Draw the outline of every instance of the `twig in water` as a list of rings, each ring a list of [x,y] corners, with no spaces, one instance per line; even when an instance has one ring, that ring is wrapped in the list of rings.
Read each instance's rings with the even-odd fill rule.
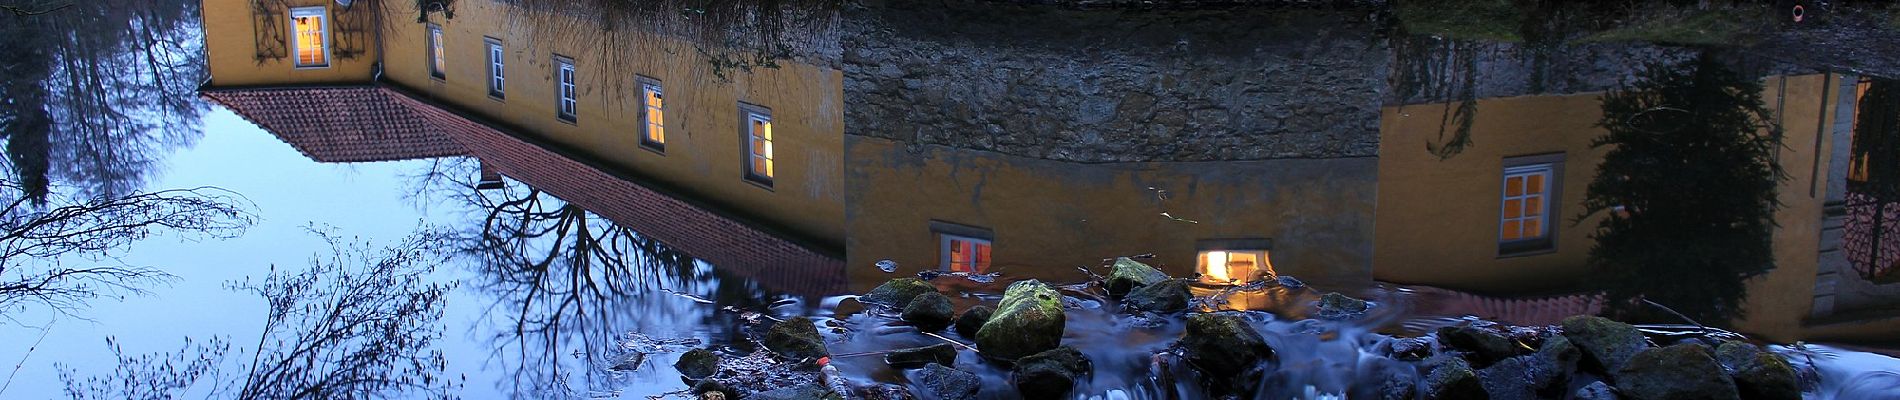
[[[1686,316],[1677,312],[1670,308],[1645,298],[1640,299],[1645,303],[1658,308],[1687,322],[1698,327],[1702,333],[1706,333],[1708,329],[1705,325],[1701,324]]]
[[[973,347],[960,342],[934,333],[926,332],[921,332],[921,333],[944,341],[971,351],[976,353],[981,354],[977,349]]]

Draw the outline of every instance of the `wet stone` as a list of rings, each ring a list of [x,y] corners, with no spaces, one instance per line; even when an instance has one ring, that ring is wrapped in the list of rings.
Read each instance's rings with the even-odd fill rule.
[[[1630,358],[1614,375],[1615,388],[1630,398],[1643,400],[1738,399],[1739,394],[1733,381],[1705,347],[1686,343],[1642,350]]]
[[[748,400],[821,400],[842,399],[843,397],[818,384],[807,384],[755,393],[744,398]]]
[[[1039,353],[1019,359],[1011,375],[1011,382],[1026,399],[1061,398],[1067,397],[1077,382],[1090,373],[1092,369],[1092,363],[1087,356],[1070,346],[1064,346]]]
[[[1417,361],[1425,359],[1433,355],[1433,342],[1428,338],[1421,338],[1399,338],[1391,339],[1389,347],[1391,357],[1399,360],[1410,361]]]
[[[1363,315],[1369,308],[1369,303],[1363,300],[1355,298],[1336,292],[1329,292],[1322,296],[1318,303],[1318,317],[1332,319],[1344,319]]]
[[[1161,282],[1170,279],[1166,274],[1152,267],[1125,257],[1120,257],[1115,260],[1110,274],[1106,283],[1106,289],[1111,296],[1124,296],[1137,288]]]
[[[1465,325],[1463,326],[1451,326],[1440,328],[1437,332],[1439,342],[1444,346],[1464,352],[1474,367],[1484,368],[1495,362],[1529,352],[1529,349],[1524,348],[1501,333],[1488,327]]]
[[[1175,345],[1182,349],[1189,364],[1199,367],[1205,375],[1216,383],[1216,387],[1233,386],[1249,386],[1242,382],[1252,380],[1259,369],[1274,359],[1274,352],[1255,329],[1243,319],[1235,315],[1223,313],[1217,314],[1191,314],[1186,321],[1186,333]]]
[[[1292,276],[1281,275],[1275,278],[1275,281],[1282,286],[1289,289],[1299,289],[1306,286],[1302,281]]]
[[[1426,399],[1486,399],[1486,392],[1477,374],[1463,358],[1452,356],[1442,356],[1428,362],[1430,370],[1425,376]]]
[[[1595,316],[1571,316],[1562,322],[1563,334],[1570,342],[1583,351],[1583,365],[1597,373],[1611,373],[1617,370],[1638,352],[1647,348],[1647,341],[1636,328],[1630,325]]]
[[[1741,398],[1749,400],[1765,400],[1796,399],[1801,398],[1800,384],[1795,371],[1787,361],[1752,344],[1738,341],[1726,341],[1715,348],[1715,358],[1730,374],[1736,385]]]
[[[1559,374],[1563,376],[1569,376],[1577,372],[1583,353],[1566,338],[1562,336],[1553,336],[1546,339],[1536,352],[1537,356],[1546,360],[1557,367]]]
[[[1554,359],[1534,354],[1508,358],[1500,361],[1478,372],[1480,383],[1491,400],[1531,400],[1547,398],[1558,398],[1567,387],[1565,383],[1568,377]]]
[[[693,349],[683,354],[673,366],[685,377],[694,380],[703,379],[716,373],[721,356],[717,353],[706,349]]]
[[[1061,303],[1061,296],[1052,288],[1036,280],[1018,281],[1009,286],[995,313],[985,322],[976,335],[977,348],[985,357],[1009,361],[1057,347],[1063,335],[1066,318]]]
[[[766,333],[763,342],[768,349],[786,359],[812,362],[829,355],[828,351],[822,338],[817,331],[812,321],[804,317],[794,317],[773,325]]]
[[[1159,313],[1170,313],[1182,311],[1187,309],[1191,293],[1186,283],[1180,280],[1169,279],[1138,288],[1128,294],[1123,301],[1129,309]]]
[[[936,292],[936,287],[921,279],[908,277],[893,279],[875,288],[860,298],[862,302],[878,305],[895,309],[904,309],[912,299],[919,295]]]
[[[924,365],[934,363],[944,365],[954,365],[957,354],[957,350],[948,343],[940,343],[934,345],[896,350],[886,354],[884,358],[887,365],[906,369],[923,367]]]
[[[937,399],[948,400],[963,400],[974,399],[981,385],[980,378],[972,373],[947,367],[935,363],[926,365],[919,373],[917,381],[920,391]]]
[[[914,297],[903,310],[901,316],[902,320],[925,332],[935,332],[940,331],[949,326],[953,317],[954,309],[948,297],[933,291]]]
[[[1573,395],[1576,400],[1617,400],[1619,399],[1610,385],[1601,381],[1596,381],[1578,388]]]
[[[954,322],[954,328],[957,334],[965,338],[975,338],[982,325],[990,319],[994,312],[994,308],[983,305],[978,305],[970,308],[965,311],[956,318]]]

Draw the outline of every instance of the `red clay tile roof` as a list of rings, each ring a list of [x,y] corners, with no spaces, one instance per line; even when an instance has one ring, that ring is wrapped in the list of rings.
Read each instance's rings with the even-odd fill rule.
[[[243,115],[317,161],[374,161],[470,154],[503,174],[533,186],[726,271],[753,280],[771,290],[801,295],[833,295],[848,291],[842,259],[654,189],[588,163],[564,155],[523,136],[511,133],[387,86],[282,89],[207,89],[200,94]],[[312,113],[308,110],[340,110],[347,111]]]
[[[370,162],[463,155],[461,146],[433,127],[382,89],[374,86],[351,87],[263,88],[209,89],[200,92],[201,96],[227,108],[278,137],[311,159],[321,162]]]

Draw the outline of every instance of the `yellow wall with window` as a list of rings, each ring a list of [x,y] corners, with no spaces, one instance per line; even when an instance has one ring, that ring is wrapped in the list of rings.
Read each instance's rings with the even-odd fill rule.
[[[205,48],[212,86],[252,86],[308,84],[364,83],[370,81],[376,56],[374,11],[363,5],[349,10],[340,9],[333,0],[287,0],[280,2],[270,2],[260,10],[252,0],[203,0],[202,16],[205,32]],[[322,55],[327,65],[319,67],[297,67],[297,42],[290,10],[304,7],[321,7],[326,47]],[[280,59],[274,52],[264,51],[271,56],[260,57],[259,36],[265,36],[266,49],[273,47],[270,43],[281,40],[283,53]],[[346,42],[350,44],[344,47],[362,50],[361,54],[344,54],[338,46]],[[349,33],[347,28],[363,28],[361,32]],[[266,30],[272,18],[277,26]]]
[[[442,29],[443,78],[431,77],[428,25],[408,19],[394,23],[384,35],[384,79],[428,97],[621,168],[671,189],[832,247],[843,248],[842,134],[842,74],[837,70],[794,62],[781,62],[782,68],[754,68],[749,72],[731,72],[729,80],[714,75],[707,58],[691,43],[632,30],[604,31],[592,22],[561,16],[524,17],[505,4],[489,2],[459,2],[454,19],[431,13],[430,20]],[[769,112],[773,169],[769,186],[745,180],[748,163],[741,103],[765,108]],[[642,147],[644,97],[638,77],[647,77],[661,85],[664,150]],[[557,117],[556,55],[573,60],[575,79],[575,120],[569,123]],[[500,99],[489,95],[489,54],[487,42],[498,41],[503,49],[504,88]],[[404,5],[390,5],[392,15],[402,14]]]

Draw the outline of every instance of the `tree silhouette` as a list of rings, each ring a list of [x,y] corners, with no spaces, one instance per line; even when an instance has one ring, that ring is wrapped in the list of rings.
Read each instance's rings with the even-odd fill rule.
[[[1592,146],[1609,149],[1588,189],[1585,215],[1606,214],[1596,229],[1589,262],[1601,273],[1596,278],[1619,311],[1631,311],[1639,298],[1658,302],[1703,323],[1722,324],[1743,314],[1738,305],[1745,295],[1744,280],[1774,268],[1771,239],[1778,183],[1784,176],[1774,160],[1776,145],[1773,136],[1766,133],[1769,112],[1761,100],[1761,82],[1731,71],[1707,54],[1676,65],[1651,65],[1640,79],[1602,96],[1603,117],[1597,125],[1606,131]]]

